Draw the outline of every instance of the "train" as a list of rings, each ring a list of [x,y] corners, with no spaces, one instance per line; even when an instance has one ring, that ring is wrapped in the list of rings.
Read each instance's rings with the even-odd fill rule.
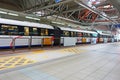
[[[113,42],[114,42],[114,36],[110,34],[109,35],[103,34],[99,34],[98,32],[94,31],[80,30],[67,27],[66,27],[51,25],[44,24],[32,22],[22,21],[15,20],[9,19],[0,18],[0,49],[6,48],[10,48],[14,46],[14,47],[19,48],[19,47],[36,46],[53,45],[60,45],[69,46],[78,44],[95,43]]]

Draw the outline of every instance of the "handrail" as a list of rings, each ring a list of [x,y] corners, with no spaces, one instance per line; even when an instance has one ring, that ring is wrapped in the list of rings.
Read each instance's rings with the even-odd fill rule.
[[[2,39],[13,39],[13,37],[0,37]]]
[[[53,47],[53,43],[54,45],[52,37],[41,37],[43,38],[39,37],[40,38],[29,36],[31,37],[21,37],[23,36],[19,37],[20,36],[14,37],[9,36],[11,37],[7,36],[9,37],[4,36],[6,37],[2,36],[0,36],[0,39],[11,39],[10,48],[11,46],[12,51],[15,51],[16,47],[15,49],[16,43],[15,45],[16,41],[16,40],[21,39],[27,39],[28,41],[28,48],[31,49],[33,39],[40,39],[41,41],[41,47],[45,46],[44,45],[43,42],[44,38],[51,38],[51,44],[52,42],[51,46]],[[61,39],[65,40],[63,39],[65,38],[54,38],[54,41],[56,39],[60,39],[60,43],[59,46],[61,46]]]
[[[12,49],[12,51],[15,51],[15,43],[17,39],[28,39],[29,40],[28,43],[28,48],[31,49],[32,43],[32,39],[41,39],[41,47],[43,47],[43,46],[42,42],[43,38],[32,38],[32,36],[27,38],[28,37],[19,37],[21,38],[15,37],[5,37],[7,36],[3,37],[5,36],[0,36],[0,39],[11,39],[12,40],[10,44],[10,46]]]
[[[32,43],[32,39],[41,39],[41,43],[41,47],[43,47],[43,43],[42,42],[43,42],[43,38],[34,38],[31,36],[28,38],[23,38],[25,37],[21,38],[16,38],[19,39],[28,39],[29,40],[28,43],[28,48],[31,49]],[[15,38],[15,40],[16,40],[16,39]],[[14,44],[14,46],[15,46],[15,45]],[[15,49],[15,48],[14,47],[14,49]]]

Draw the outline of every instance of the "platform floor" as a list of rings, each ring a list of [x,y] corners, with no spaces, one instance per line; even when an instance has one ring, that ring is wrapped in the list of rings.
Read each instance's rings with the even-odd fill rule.
[[[14,54],[5,56],[1,56],[0,61],[0,80],[120,80],[120,43],[108,43],[106,44],[89,45],[83,46],[69,47],[53,49],[52,48],[47,50],[43,49],[32,50],[28,52],[23,52],[19,54]]]

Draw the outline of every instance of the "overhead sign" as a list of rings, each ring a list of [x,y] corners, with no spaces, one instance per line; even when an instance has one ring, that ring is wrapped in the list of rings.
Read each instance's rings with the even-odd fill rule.
[[[58,3],[62,0],[55,0],[56,3]]]
[[[117,24],[113,26],[117,27],[115,28],[120,28],[120,24]]]

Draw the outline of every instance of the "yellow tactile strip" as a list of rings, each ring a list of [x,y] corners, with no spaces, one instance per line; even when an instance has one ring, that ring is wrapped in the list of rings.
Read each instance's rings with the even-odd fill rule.
[[[35,54],[39,54],[44,52],[44,50],[33,50],[32,53]]]
[[[13,68],[19,66],[21,66],[29,64],[36,62],[35,61],[25,58],[25,56],[10,56],[12,57],[8,57],[0,58],[0,70],[8,69],[9,68]]]
[[[78,48],[68,48],[60,50],[63,52],[67,52],[76,53],[78,54],[82,52],[86,52],[85,51]]]
[[[37,61],[31,58],[28,58],[27,55],[17,55],[19,56],[15,56],[1,57],[0,60],[0,70],[2,70],[10,68],[14,68],[20,66],[31,64],[37,62]],[[62,50],[62,53],[69,53],[70,52],[71,53],[78,54],[82,52],[86,52],[85,51],[78,48],[64,48],[66,49],[57,50],[61,52]],[[40,54],[45,52],[45,50],[35,50],[31,52],[34,53],[30,55],[36,54]],[[47,58],[50,56],[46,55],[44,56],[43,57],[43,58]]]

